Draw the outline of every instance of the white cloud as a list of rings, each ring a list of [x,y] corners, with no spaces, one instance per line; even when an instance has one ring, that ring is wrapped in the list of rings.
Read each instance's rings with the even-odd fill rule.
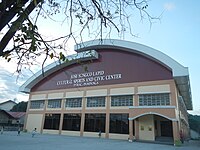
[[[18,93],[16,96],[17,102],[24,101],[28,101],[29,95],[27,94],[22,93]]]
[[[200,109],[198,110],[188,111],[189,114],[196,115],[200,115]]]
[[[171,2],[168,2],[164,4],[164,9],[168,11],[170,11],[174,10],[176,6],[175,5],[175,4]]]
[[[28,95],[20,92],[18,92],[20,86],[28,80],[31,76],[42,68],[42,66],[41,65],[44,59],[44,56],[40,56],[42,57],[38,57],[37,60],[38,61],[37,65],[34,65],[29,68],[23,69],[21,73],[20,74],[16,73],[17,68],[17,64],[15,59],[13,59],[9,62],[7,62],[4,58],[0,58],[0,103],[12,99],[10,100],[14,100],[16,98],[18,102],[23,101],[27,101],[28,99]],[[65,52],[66,55],[70,55],[74,53],[74,48],[73,50],[74,42],[71,38],[65,46],[65,47],[69,51]],[[56,60],[47,59],[45,65],[47,65],[51,63]]]
[[[0,103],[5,101],[8,100],[14,100],[16,97],[19,103],[21,101],[26,101],[27,99],[24,95],[23,93],[18,92],[18,90],[22,83],[24,83],[31,75],[31,73],[26,71],[27,72],[23,72],[23,75],[19,75],[15,73],[14,73],[16,68],[16,64],[13,62],[7,62],[2,59],[0,59],[1,63],[0,64]]]

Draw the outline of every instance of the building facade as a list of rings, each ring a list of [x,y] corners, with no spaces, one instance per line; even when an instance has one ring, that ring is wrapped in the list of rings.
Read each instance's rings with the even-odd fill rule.
[[[155,141],[161,137],[166,137],[171,138],[174,142],[180,139],[180,131],[183,132],[185,138],[189,136],[189,128],[187,114],[187,110],[192,110],[192,104],[188,68],[184,67],[168,56],[152,48],[139,44],[131,42],[119,40],[105,40],[101,41],[91,41],[75,46],[76,54],[68,57],[68,62],[59,63],[57,62],[51,64],[44,69],[44,77],[41,70],[33,76],[19,88],[21,92],[30,93],[25,123],[25,127],[29,132],[35,128],[41,133],[47,133],[67,135],[97,137],[101,131],[101,137],[116,139],[130,139],[151,141]]]

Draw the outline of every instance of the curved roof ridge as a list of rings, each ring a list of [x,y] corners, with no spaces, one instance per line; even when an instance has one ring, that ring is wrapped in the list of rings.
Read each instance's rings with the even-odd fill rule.
[[[185,67],[173,59],[169,56],[160,51],[157,50],[145,45],[134,42],[121,40],[115,39],[106,39],[102,40],[94,40],[85,42],[74,46],[75,51],[80,52],[80,51],[84,51],[89,49],[100,48],[111,48],[116,47],[117,49],[122,48],[127,51],[132,52],[136,52],[146,56],[147,57],[151,57],[151,59],[153,59],[164,65],[173,70],[173,75],[174,77],[181,76],[187,76],[189,75],[188,71],[188,67]]]

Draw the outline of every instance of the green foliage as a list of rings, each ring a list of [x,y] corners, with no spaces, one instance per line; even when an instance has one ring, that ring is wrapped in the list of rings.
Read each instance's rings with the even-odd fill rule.
[[[13,107],[11,110],[11,111],[16,112],[26,112],[27,106],[27,102],[22,101],[22,102],[19,103],[14,106]]]
[[[63,61],[65,61],[66,57],[65,56],[61,51],[60,53],[60,58],[59,59]],[[50,55],[50,57],[51,57],[51,56]]]
[[[181,146],[182,144],[180,140],[175,140],[175,144],[174,142],[175,146]]]
[[[26,133],[27,131],[27,129],[25,129],[22,131]]]
[[[189,114],[188,118],[190,127],[191,129],[199,133],[200,133],[200,116],[196,115],[193,115]]]

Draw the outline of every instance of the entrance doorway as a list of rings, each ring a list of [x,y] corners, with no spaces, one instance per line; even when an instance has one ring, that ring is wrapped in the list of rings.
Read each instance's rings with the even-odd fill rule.
[[[172,122],[170,121],[162,121],[160,122],[161,132],[161,136],[168,137],[173,137],[172,124]]]

